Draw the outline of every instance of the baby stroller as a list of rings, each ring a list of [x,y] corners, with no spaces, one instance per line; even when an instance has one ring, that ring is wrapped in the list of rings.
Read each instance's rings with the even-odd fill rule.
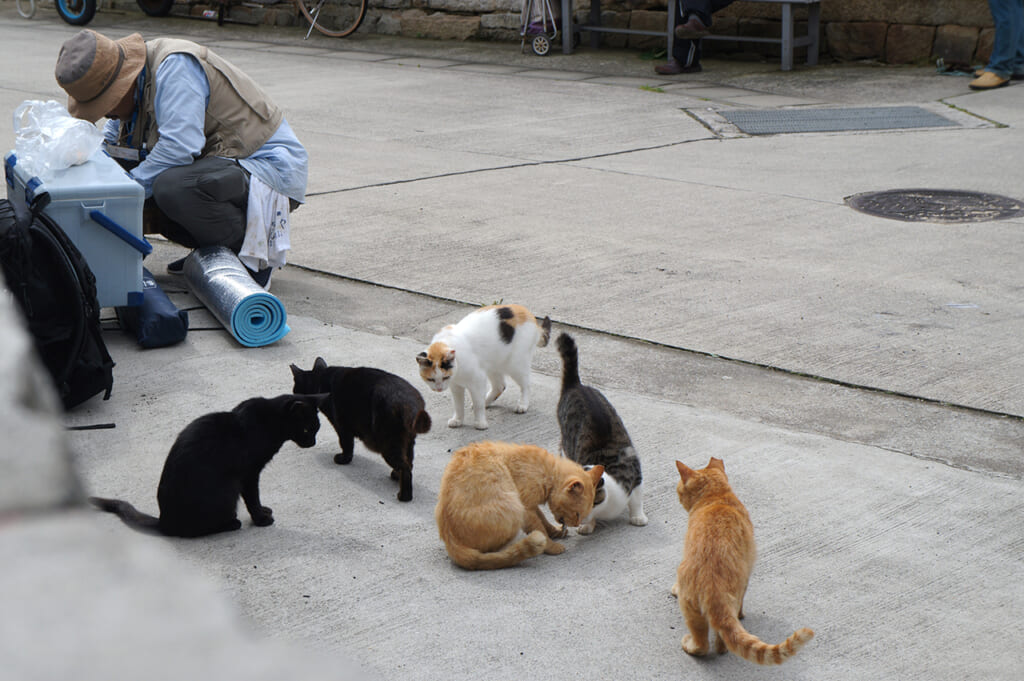
[[[550,0],[523,0],[521,15],[521,52],[528,38],[530,39],[533,52],[539,56],[547,55],[558,34],[560,22],[554,13]]]

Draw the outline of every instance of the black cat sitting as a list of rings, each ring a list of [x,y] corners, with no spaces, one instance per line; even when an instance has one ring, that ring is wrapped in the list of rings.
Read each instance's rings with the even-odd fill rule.
[[[255,526],[268,526],[274,521],[271,509],[260,504],[259,479],[262,470],[288,439],[304,448],[313,447],[320,424],[318,410],[326,395],[288,395],[271,398],[252,398],[241,403],[231,411],[206,414],[193,421],[178,435],[167,457],[157,491],[160,517],[156,518],[138,511],[129,502],[91,496],[90,501],[100,509],[117,514],[128,525],[138,529],[170,536],[195,537],[239,529],[242,525],[237,516],[237,504],[240,494]]]
[[[391,477],[400,483],[398,501],[412,500],[412,470],[416,435],[428,432],[432,423],[422,396],[409,382],[396,375],[375,368],[328,366],[323,358],[317,357],[312,370],[305,371],[293,364],[291,368],[294,379],[293,391],[298,394],[329,393],[330,397],[321,409],[337,432],[342,452],[333,458],[337,464],[349,464],[353,458],[354,438],[358,437],[368,449],[381,454],[392,470]]]

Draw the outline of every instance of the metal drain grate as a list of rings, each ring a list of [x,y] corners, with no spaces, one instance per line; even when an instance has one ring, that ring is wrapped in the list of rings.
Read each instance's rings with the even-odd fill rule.
[[[956,122],[922,108],[913,106],[884,107],[833,109],[744,110],[721,111],[721,115],[745,133],[753,135],[812,132],[829,132],[960,126]]]
[[[1024,216],[1024,202],[998,195],[954,190],[902,189],[858,194],[845,198],[846,203],[860,212],[891,219],[916,222],[961,223],[983,222]]]

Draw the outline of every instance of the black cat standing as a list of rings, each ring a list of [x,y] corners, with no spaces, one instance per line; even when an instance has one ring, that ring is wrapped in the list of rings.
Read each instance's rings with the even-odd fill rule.
[[[330,397],[321,408],[337,432],[342,452],[333,458],[336,463],[344,465],[353,461],[354,438],[358,437],[368,450],[381,454],[392,470],[391,478],[399,481],[398,501],[411,501],[413,496],[412,473],[416,435],[430,431],[431,423],[422,396],[408,381],[394,374],[376,368],[329,366],[323,358],[317,357],[312,370],[305,371],[293,364],[294,392],[298,394],[329,393]]]
[[[181,537],[196,537],[240,529],[241,523],[237,516],[237,502],[241,495],[255,526],[268,526],[274,522],[272,510],[260,504],[259,475],[286,441],[291,440],[303,448],[313,447],[320,424],[318,410],[326,397],[322,395],[283,395],[273,398],[252,398],[241,403],[231,411],[206,414],[193,421],[178,435],[167,457],[157,491],[160,518],[139,512],[128,502],[91,496],[90,501],[100,509],[117,514],[126,524],[140,530]]]

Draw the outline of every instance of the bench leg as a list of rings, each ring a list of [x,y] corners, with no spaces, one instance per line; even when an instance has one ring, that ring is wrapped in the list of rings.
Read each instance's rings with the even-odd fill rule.
[[[820,4],[812,4],[808,6],[808,19],[807,26],[810,43],[807,48],[807,64],[813,66],[818,64],[820,33]]]
[[[675,18],[677,14],[677,0],[668,0],[667,13],[667,59],[673,59]]]
[[[794,36],[794,22],[792,5],[787,2],[782,4],[782,30],[781,53],[781,70],[786,71],[791,70],[793,66]]]
[[[590,15],[589,25],[600,26],[601,24],[601,0],[591,0]],[[600,37],[600,33],[593,30],[590,34],[590,43],[592,48],[596,49],[599,47]]]
[[[573,50],[573,33],[572,10],[572,0],[561,0],[562,41],[562,52],[567,55],[571,54]]]

